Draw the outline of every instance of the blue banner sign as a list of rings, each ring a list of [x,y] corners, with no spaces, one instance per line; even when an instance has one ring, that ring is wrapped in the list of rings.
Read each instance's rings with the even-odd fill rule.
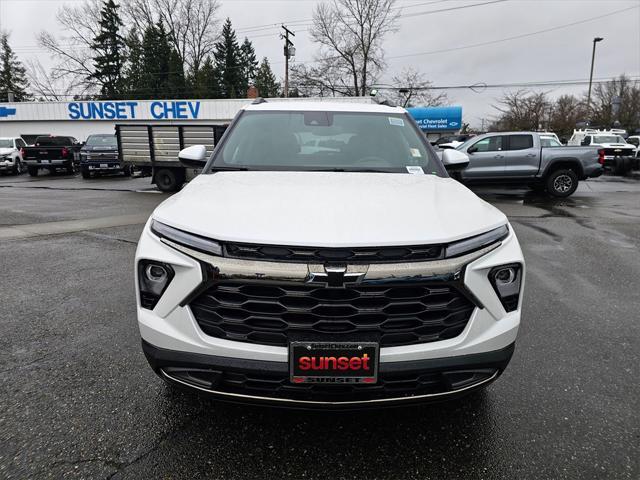
[[[421,129],[425,131],[453,131],[460,130],[462,123],[462,107],[458,106],[452,106],[448,107],[415,107],[407,109]]]
[[[147,118],[158,120],[171,120],[175,119],[184,120],[198,118],[200,111],[200,101],[157,101],[140,103],[136,101],[106,101],[104,102],[72,102],[67,105],[69,119],[74,120],[125,120]]]

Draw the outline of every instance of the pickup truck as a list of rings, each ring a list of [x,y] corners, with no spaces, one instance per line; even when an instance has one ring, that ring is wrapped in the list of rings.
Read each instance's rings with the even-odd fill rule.
[[[73,137],[65,136],[40,136],[35,139],[34,145],[25,147],[22,150],[23,161],[27,166],[27,170],[30,176],[37,176],[40,169],[47,169],[51,174],[57,169],[65,169],[67,173],[74,174],[78,159],[78,153],[81,147],[80,143]]]
[[[504,183],[528,185],[537,190],[545,190],[554,197],[567,197],[575,192],[579,181],[600,176],[603,172],[604,150],[591,147],[564,147],[556,142],[541,138],[541,134],[536,132],[501,132],[478,135],[456,148],[469,156],[469,166],[459,174],[458,178],[465,184],[482,183]]]
[[[89,136],[85,144],[80,151],[80,168],[81,174],[84,179],[89,179],[91,174],[108,173],[116,173],[123,172],[126,177],[131,176],[131,165],[122,165],[119,157],[117,140],[115,134],[95,134]]]

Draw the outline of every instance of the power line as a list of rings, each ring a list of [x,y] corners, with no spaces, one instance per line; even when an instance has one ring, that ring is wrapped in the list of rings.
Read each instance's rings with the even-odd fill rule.
[[[500,39],[488,41],[462,46],[424,52],[420,52],[391,56],[386,59],[407,58],[405,57],[428,55],[443,53],[465,49],[496,44],[507,41],[524,38],[557,30],[597,20],[630,10],[640,8],[640,4],[635,6],[626,8],[592,17],[578,21],[524,34],[517,35]]]

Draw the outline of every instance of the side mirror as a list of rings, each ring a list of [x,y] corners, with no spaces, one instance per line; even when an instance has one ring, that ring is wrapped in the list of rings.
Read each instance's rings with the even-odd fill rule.
[[[464,153],[454,149],[447,149],[442,152],[442,162],[446,169],[450,171],[456,171],[465,169],[469,163],[469,157]]]
[[[179,152],[178,158],[180,162],[186,167],[195,168],[203,168],[207,161],[206,147],[202,145],[196,145],[185,148]]]
[[[478,151],[477,147],[474,146],[467,149],[467,153],[472,154]]]

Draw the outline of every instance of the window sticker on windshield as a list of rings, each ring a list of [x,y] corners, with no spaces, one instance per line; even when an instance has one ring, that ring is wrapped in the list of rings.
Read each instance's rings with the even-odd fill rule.
[[[419,149],[414,148],[410,148],[410,152],[412,157],[420,158],[421,157],[421,153],[419,150]]]
[[[406,166],[408,173],[413,174],[424,174],[422,167],[418,166]]]
[[[404,127],[404,123],[403,119],[395,117],[388,117],[389,122],[391,125]]]

